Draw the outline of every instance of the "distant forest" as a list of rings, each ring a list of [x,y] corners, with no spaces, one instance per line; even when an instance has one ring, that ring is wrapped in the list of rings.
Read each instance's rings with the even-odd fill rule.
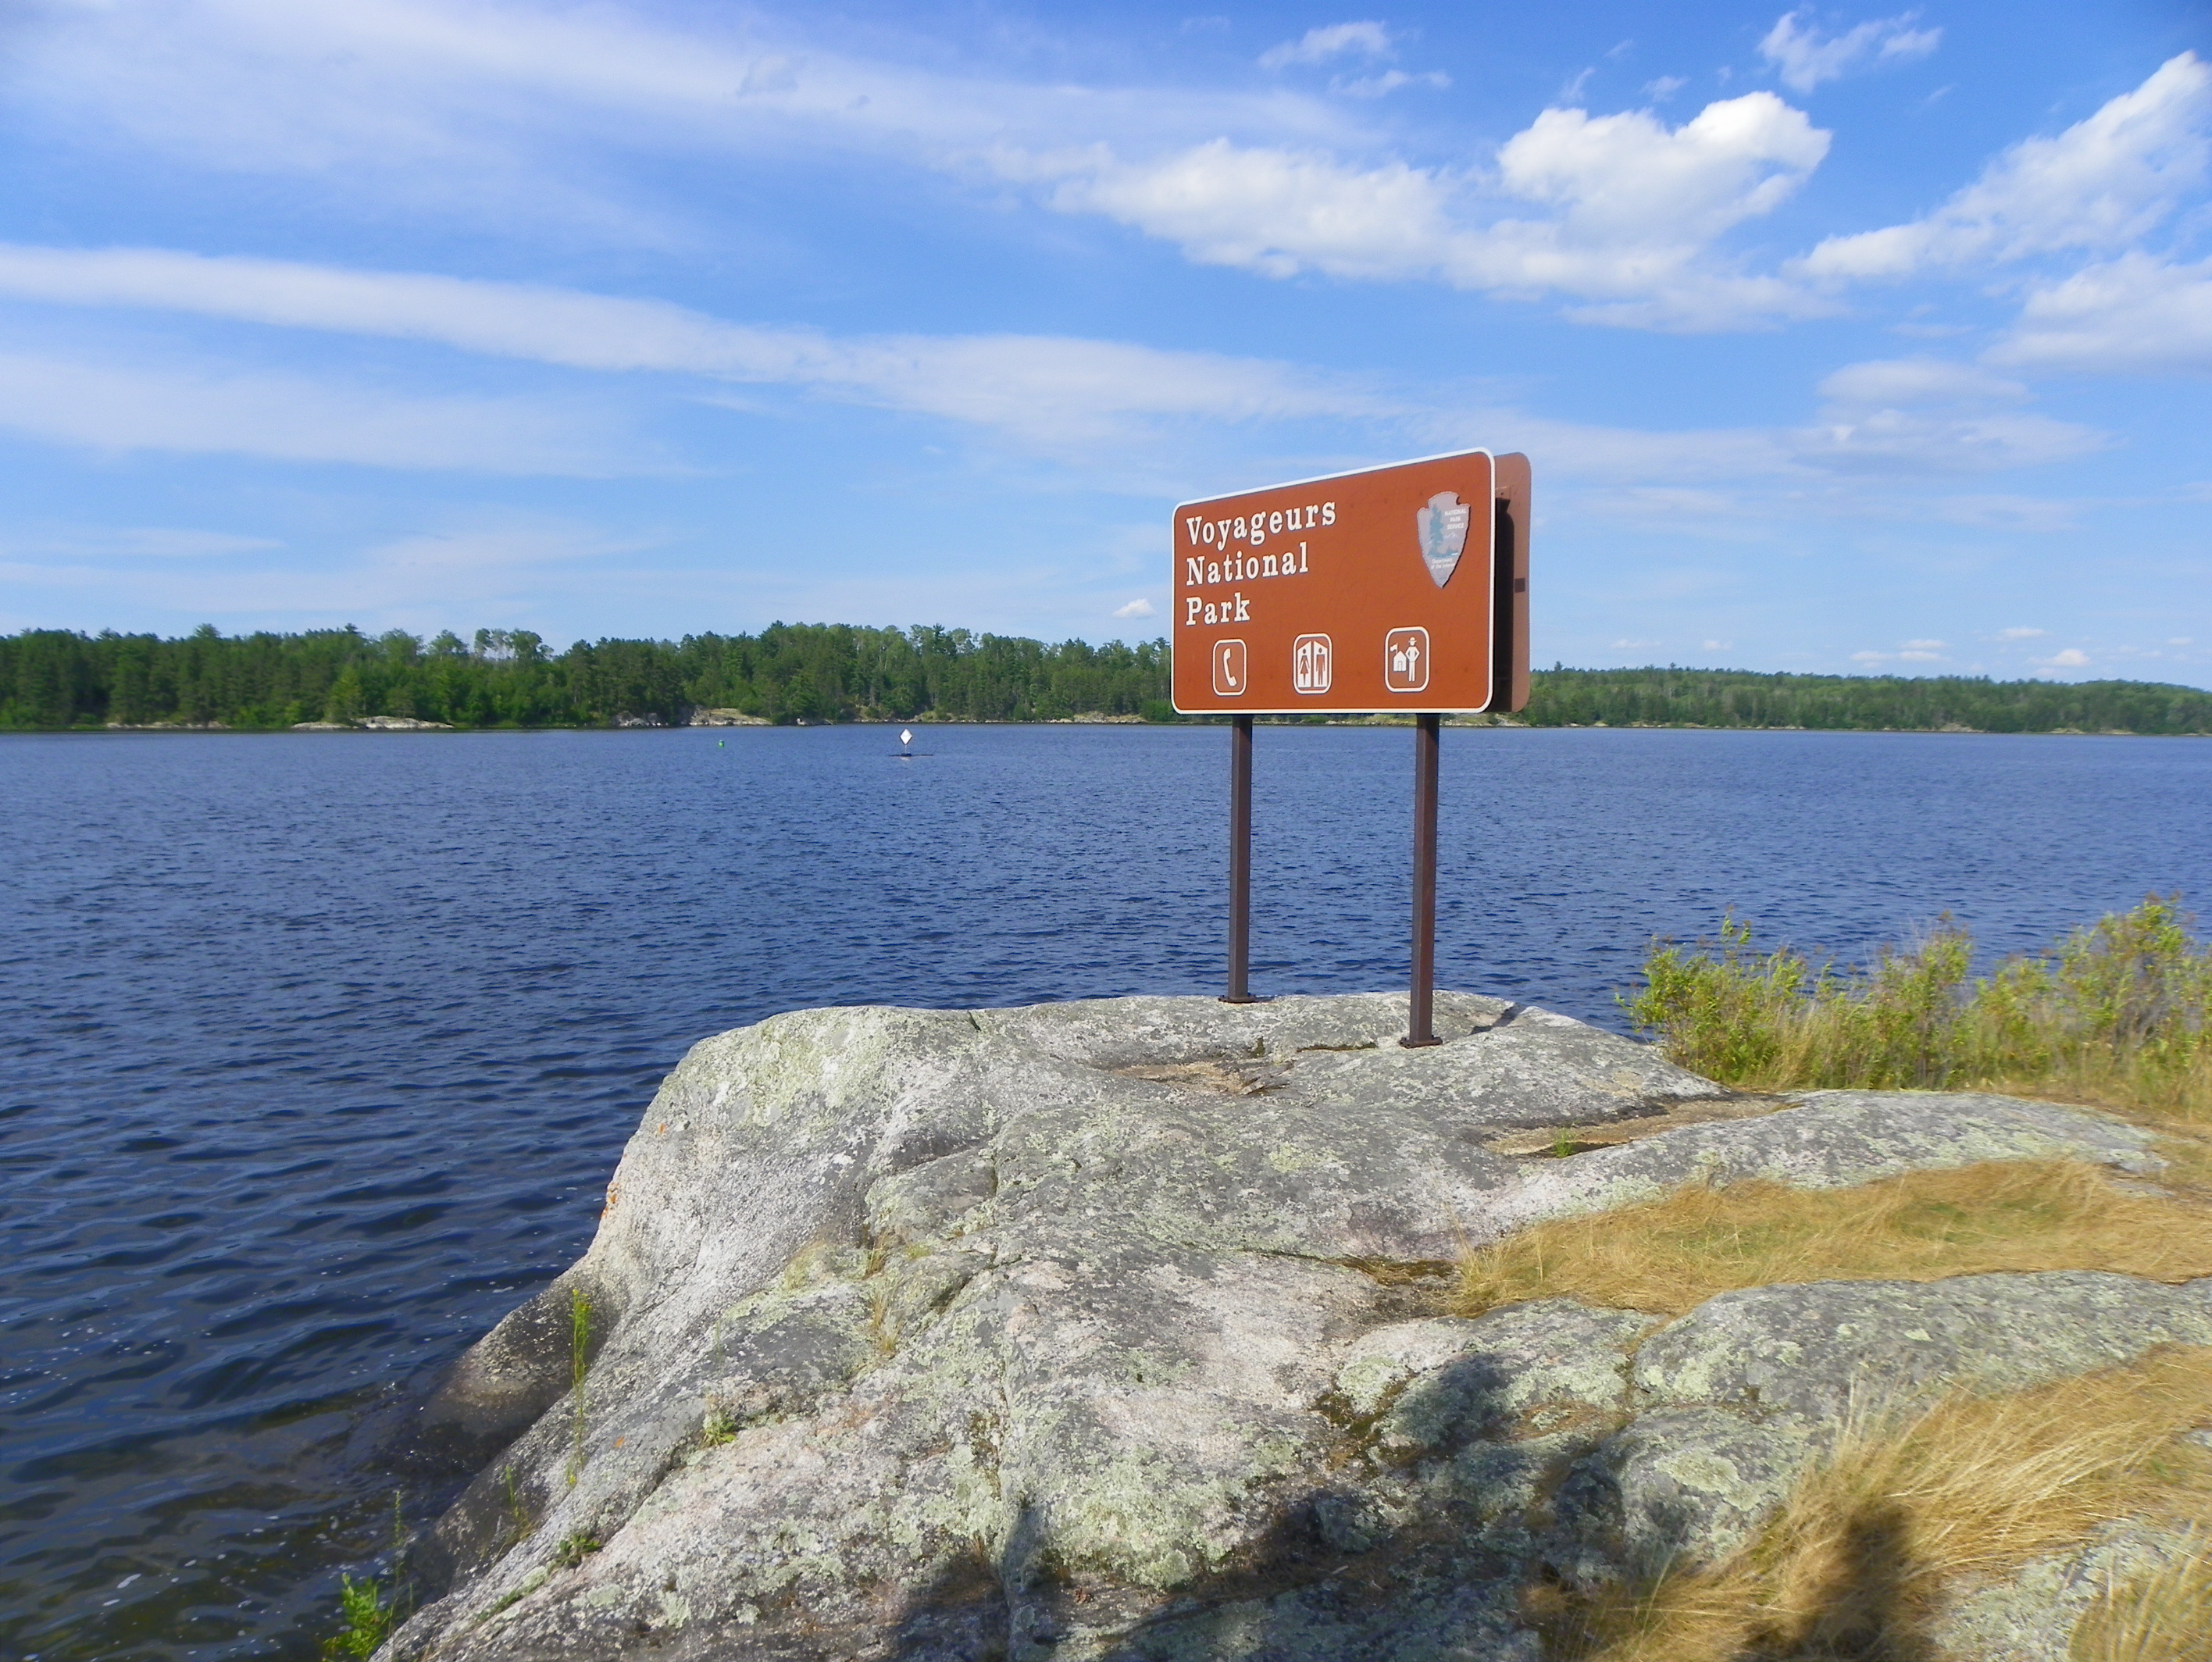
[[[34,630],[0,638],[0,729],[31,731],[164,725],[270,731],[307,721],[348,722],[374,715],[410,717],[469,728],[680,724],[698,709],[732,710],[778,723],[866,720],[1046,720],[1093,714],[1170,721],[1169,643],[1060,644],[939,628],[896,628],[776,623],[755,634],[699,634],[675,641],[600,640],[554,652],[531,632],[478,630],[471,641],[447,632],[427,641],[400,630],[370,637],[356,629],[224,636],[207,626],[184,638]],[[1861,730],[2212,733],[2212,691],[2118,680],[2073,683],[1961,677],[1823,676],[1664,668],[1587,670],[1555,667],[1535,674],[1525,722],[1533,725],[1674,725]]]
[[[936,628],[893,628],[778,623],[754,634],[685,636],[680,642],[607,639],[553,651],[531,631],[478,630],[471,642],[446,632],[427,641],[398,629],[371,637],[354,628],[225,637],[207,625],[184,639],[37,630],[0,639],[0,727],[42,729],[162,724],[268,730],[313,720],[343,722],[374,715],[403,716],[468,727],[678,725],[692,708],[732,709],[779,723],[870,719],[1036,720],[1091,713],[1139,715],[1149,702],[1170,714],[1167,643],[1059,644]]]

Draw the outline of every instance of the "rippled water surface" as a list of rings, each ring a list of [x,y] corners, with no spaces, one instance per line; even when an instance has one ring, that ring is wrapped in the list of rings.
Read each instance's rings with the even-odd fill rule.
[[[906,761],[884,729],[422,736],[82,736],[0,738],[0,1655],[43,1658],[310,1657],[331,1621],[337,1571],[370,1560],[390,1519],[390,1483],[346,1463],[345,1435],[382,1393],[417,1384],[586,1245],[605,1180],[659,1077],[697,1037],[786,1009],[830,1003],[1002,1004],[1133,992],[1218,990],[1226,736],[1220,728],[927,728]],[[1698,935],[1729,905],[1765,932],[1854,958],[1948,909],[1996,950],[2029,946],[2156,889],[2212,889],[2212,743],[2184,740],[1452,729],[1444,735],[1439,979],[1610,1022],[1650,934]],[[1403,977],[1411,737],[1405,730],[1261,729],[1257,739],[1255,985],[1262,992],[1388,986]]]

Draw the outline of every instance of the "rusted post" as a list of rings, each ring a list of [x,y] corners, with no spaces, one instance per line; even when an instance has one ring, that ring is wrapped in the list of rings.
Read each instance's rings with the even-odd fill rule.
[[[1230,799],[1230,914],[1228,954],[1228,988],[1221,1001],[1231,1004],[1260,1003],[1249,991],[1249,978],[1253,718],[1245,714],[1232,717]]]
[[[1431,713],[1418,715],[1415,742],[1412,969],[1407,1035],[1400,1042],[1407,1048],[1440,1044],[1433,1031],[1434,948],[1437,884],[1437,791],[1441,716]]]

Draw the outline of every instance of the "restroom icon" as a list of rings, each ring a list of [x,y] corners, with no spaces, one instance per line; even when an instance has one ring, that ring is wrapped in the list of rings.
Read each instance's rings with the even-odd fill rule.
[[[1247,644],[1242,640],[1216,640],[1212,648],[1212,680],[1214,695],[1223,697],[1241,696],[1247,691]]]
[[[1407,694],[1424,691],[1428,687],[1431,654],[1428,632],[1423,628],[1405,628],[1390,630],[1384,639],[1384,686],[1389,692]]]
[[[1333,654],[1330,636],[1320,633],[1297,636],[1292,645],[1292,688],[1297,694],[1311,695],[1328,693],[1333,682]]]

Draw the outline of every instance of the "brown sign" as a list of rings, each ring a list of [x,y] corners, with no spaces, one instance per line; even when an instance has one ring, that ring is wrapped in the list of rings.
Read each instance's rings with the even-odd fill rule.
[[[1526,457],[1475,451],[1181,505],[1174,519],[1174,706],[1181,713],[1474,712],[1521,709],[1527,700],[1527,541],[1530,475]]]

